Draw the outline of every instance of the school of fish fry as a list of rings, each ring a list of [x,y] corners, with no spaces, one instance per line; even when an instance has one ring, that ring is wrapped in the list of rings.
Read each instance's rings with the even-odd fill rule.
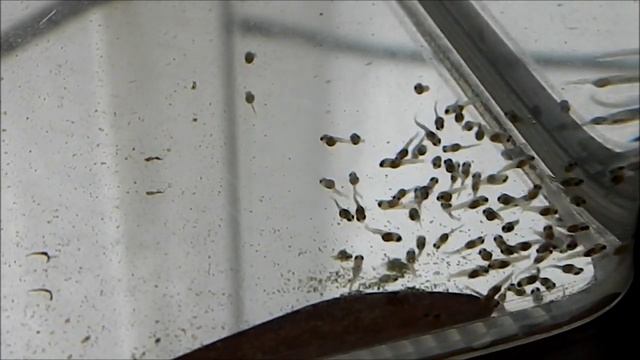
[[[413,119],[396,119],[408,123],[405,143],[387,145],[389,150],[378,154],[380,161],[370,167],[385,169],[385,178],[397,178],[397,187],[388,189],[387,193],[367,193],[363,189],[372,176],[352,171],[334,179],[328,176],[318,180],[320,189],[326,192],[337,221],[359,227],[381,258],[370,258],[347,246],[336,251],[331,258],[340,266],[332,275],[320,280],[343,288],[346,293],[414,288],[436,291],[458,291],[496,298],[505,309],[513,310],[557,299],[586,286],[593,278],[592,257],[617,254],[613,246],[594,241],[587,223],[568,223],[560,218],[558,211],[545,197],[542,185],[529,182],[522,170],[531,165],[536,157],[519,149],[508,134],[493,130],[482,121],[469,117],[467,111],[474,101],[457,101],[440,107],[435,102],[432,114],[416,114]],[[318,138],[327,149],[327,156],[332,156],[331,149],[337,147],[366,147],[371,145],[364,134],[355,131],[350,134],[323,134]],[[571,195],[571,189],[581,185],[582,181],[575,171],[575,162],[566,165],[564,178],[552,178],[556,183],[563,187],[572,206],[581,207],[588,200]],[[491,163],[479,159],[486,152],[480,145],[498,147],[502,160]],[[406,171],[420,172],[421,182],[405,183]],[[419,83],[414,86],[414,93],[421,96],[430,90],[429,86]],[[520,193],[505,192],[505,185],[511,182],[522,188]],[[447,223],[436,223],[434,219],[446,214]]]

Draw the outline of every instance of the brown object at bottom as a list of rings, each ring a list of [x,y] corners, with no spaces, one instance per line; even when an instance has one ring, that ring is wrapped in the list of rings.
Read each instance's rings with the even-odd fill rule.
[[[401,291],[354,294],[331,299],[310,305],[209,344],[179,357],[184,360],[207,359],[307,358],[316,358],[339,354],[424,334],[443,328],[479,319],[490,316],[497,304],[494,299],[485,300],[477,296],[466,294],[422,291],[418,290],[405,290]]]

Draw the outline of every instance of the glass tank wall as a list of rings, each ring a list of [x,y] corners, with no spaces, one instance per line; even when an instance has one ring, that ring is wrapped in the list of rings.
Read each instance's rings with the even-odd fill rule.
[[[457,19],[446,12],[480,11],[510,43],[529,49],[512,25],[498,22],[494,14],[510,10],[507,3],[460,4],[461,8],[430,2],[198,2],[2,3],[1,145],[2,149],[2,358],[174,358],[271,320],[281,328],[308,329],[287,319],[292,311],[324,301],[304,324],[325,319],[323,312],[339,314],[331,299],[362,301],[356,312],[405,317],[418,329],[408,335],[387,327],[376,344],[359,341],[357,327],[335,326],[333,340],[312,356],[421,358],[488,351],[571,327],[612,305],[630,281],[630,238],[588,207],[612,197],[612,211],[629,210],[618,221],[630,229],[637,212],[637,158],[628,157],[638,142],[618,146],[598,137],[624,169],[602,169],[600,163],[574,159],[572,148],[540,147],[539,131],[551,131],[541,117],[528,128],[513,122],[513,113],[532,123],[526,90],[512,83],[507,97],[496,69],[479,74],[486,55],[459,50],[474,23],[456,33],[450,29]],[[608,66],[600,73],[577,69],[569,76],[542,86],[573,105],[570,112],[583,121],[605,110],[587,110],[585,93],[554,91],[567,81],[566,89],[589,87],[583,79],[619,71]],[[548,48],[515,52],[538,79],[555,78],[556,67],[535,62],[537,50],[554,59],[564,56],[552,43]],[[380,307],[363,294],[419,294],[440,312],[386,304]],[[637,82],[612,99],[600,101],[637,106]],[[630,48],[622,41],[611,49],[584,48],[590,55]],[[235,339],[258,346],[267,340],[256,336]],[[630,72],[637,57],[620,62],[623,71]],[[564,133],[564,137],[585,145],[586,137]],[[461,292],[469,306],[454,306]],[[637,117],[624,125],[637,131]],[[615,132],[606,139],[628,140]],[[616,174],[624,180],[611,184]]]

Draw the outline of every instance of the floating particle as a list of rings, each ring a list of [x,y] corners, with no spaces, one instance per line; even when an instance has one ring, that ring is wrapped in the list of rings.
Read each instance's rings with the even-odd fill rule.
[[[39,288],[35,289],[32,289],[28,291],[31,294],[43,296],[49,300],[50,301],[54,300],[53,299],[53,294],[49,289],[43,288]]]
[[[51,257],[48,252],[44,251],[39,251],[35,252],[32,252],[26,255],[26,257],[36,257],[41,259],[46,263],[48,263],[50,261]]]

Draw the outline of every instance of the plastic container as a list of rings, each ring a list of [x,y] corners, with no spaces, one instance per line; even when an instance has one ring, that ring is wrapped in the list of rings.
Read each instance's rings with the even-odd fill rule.
[[[2,357],[59,358],[173,358],[303,307],[347,295],[350,291],[395,293],[415,289],[428,292],[482,294],[513,272],[512,283],[536,270],[531,266],[543,227],[553,221],[558,237],[568,225],[585,222],[591,230],[576,234],[580,247],[571,253],[557,251],[540,265],[540,275],[554,280],[556,287],[548,292],[539,283],[526,287],[527,296],[507,295],[502,307],[473,321],[435,324],[437,328],[327,355],[343,358],[467,356],[551,334],[584,322],[614,304],[631,280],[630,252],[618,246],[630,243],[637,205],[637,171],[625,170],[626,179],[620,187],[605,187],[604,165],[624,158],[585,132],[559,136],[546,119],[572,116],[558,110],[531,115],[533,98],[542,109],[559,100],[530,83],[525,87],[505,72],[530,69],[510,57],[497,67],[489,55],[507,56],[509,47],[490,49],[487,44],[500,44],[481,18],[469,20],[476,7],[466,3],[372,2],[302,3],[260,2],[122,2],[113,3],[54,3],[2,28],[2,286]],[[488,205],[474,209],[462,208],[447,215],[435,197],[450,187],[450,174],[431,165],[435,156],[471,162],[471,172],[508,174],[505,184],[482,184],[478,193],[488,197]],[[500,234],[511,244],[533,240],[534,247],[515,256],[513,265],[470,280],[467,270],[485,263],[474,250],[460,250],[467,241],[484,235],[484,248],[502,258],[492,238]],[[519,220],[514,232],[503,233],[500,222],[487,220],[483,208],[499,209],[499,194],[524,195],[536,184],[543,189],[529,207],[553,204],[563,222],[521,207],[499,211],[505,222]],[[381,210],[377,201],[391,197],[399,189],[426,185],[433,176],[439,182],[420,208],[420,221],[409,219],[408,210]],[[423,133],[413,120],[432,128],[442,140],[438,147],[426,139],[427,154],[396,168],[379,167],[382,159],[393,158],[416,133],[407,150],[412,151]],[[585,147],[589,152],[574,174],[588,173],[576,194],[588,200],[584,207],[573,206],[559,182],[566,163]],[[411,270],[389,283],[380,282],[390,258],[404,259],[420,234],[426,237],[426,247]],[[341,219],[337,208],[356,209],[349,172],[358,174],[357,198],[366,211],[366,223]],[[509,168],[515,147],[536,157],[524,170]],[[471,98],[460,124],[444,108]],[[325,351],[358,335],[337,327],[334,343],[322,344]],[[470,177],[461,192],[453,194],[452,207],[473,197]],[[486,134],[479,142],[475,132],[462,130],[464,120],[480,123]],[[402,242],[384,242],[374,229],[401,233]],[[589,259],[579,255],[596,244],[606,244],[607,250]],[[579,275],[566,274],[553,265],[571,263],[583,269]],[[462,225],[439,250],[432,247],[438,237]],[[504,145],[490,140],[497,133],[510,134],[513,143]],[[469,315],[472,309],[448,307],[441,314]],[[352,270],[357,254],[364,257],[362,270],[354,279]],[[320,140],[323,134],[346,139],[332,146]],[[338,193],[321,186],[321,178],[334,179]],[[484,39],[485,53],[463,44]],[[436,130],[434,107],[445,120],[443,130]],[[342,262],[332,258],[344,248],[353,258]],[[504,112],[516,111],[524,121],[512,123]],[[444,152],[443,145],[471,146],[455,152]],[[542,289],[543,300],[530,296],[533,287]],[[352,144],[350,134],[357,133],[364,141]],[[410,190],[405,202],[410,208],[413,194]]]

